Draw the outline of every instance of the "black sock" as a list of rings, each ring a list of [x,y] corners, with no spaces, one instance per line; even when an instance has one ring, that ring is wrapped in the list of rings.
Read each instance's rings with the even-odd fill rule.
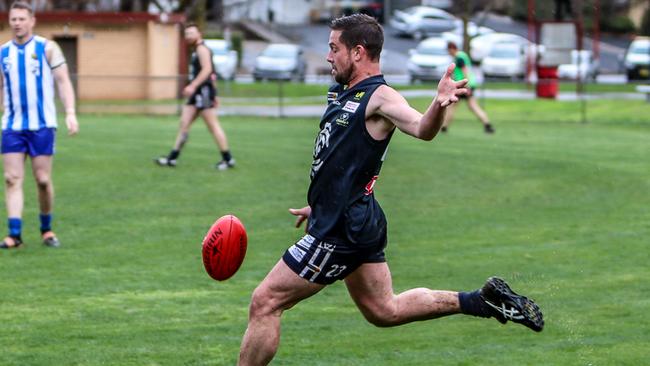
[[[223,160],[227,162],[231,161],[232,157],[230,151],[228,150],[226,151],[222,151],[221,153]]]
[[[180,150],[173,150],[169,153],[168,158],[168,160],[175,160],[179,157],[180,153]]]
[[[481,298],[480,296],[479,289],[471,292],[459,292],[459,300],[462,314],[464,314],[487,318],[491,316],[488,311],[487,306]]]

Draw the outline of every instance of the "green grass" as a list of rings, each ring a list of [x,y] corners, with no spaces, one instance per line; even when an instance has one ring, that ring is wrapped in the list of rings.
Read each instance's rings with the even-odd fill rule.
[[[578,104],[537,101],[492,101],[487,106],[498,133],[488,137],[463,105],[450,132],[428,144],[397,133],[375,190],[389,220],[390,243],[387,252],[396,291],[422,286],[441,289],[475,289],[490,275],[504,276],[516,290],[535,298],[546,314],[546,329],[539,335],[519,326],[461,316],[411,324],[397,329],[378,329],[366,323],[339,282],[284,314],[281,346],[274,365],[644,365],[650,333],[647,239],[650,234],[649,106],[643,103],[599,102],[586,125],[573,114]],[[151,158],[167,151],[176,133],[176,117],[81,116],[80,136],[70,139],[60,132],[54,175],[57,192],[55,225],[64,246],[56,251],[39,245],[36,199],[32,177],[25,181],[24,249],[0,252],[0,365],[234,365],[246,323],[248,302],[253,289],[292,242],[301,236],[286,208],[304,205],[313,139],[317,131],[317,119],[223,118],[238,165],[233,171],[217,172],[211,166],[219,159],[214,144],[199,121],[175,170],[153,166]],[[246,225],[250,239],[247,257],[240,271],[227,282],[213,282],[201,267],[200,242],[213,220],[226,213],[236,213]]]

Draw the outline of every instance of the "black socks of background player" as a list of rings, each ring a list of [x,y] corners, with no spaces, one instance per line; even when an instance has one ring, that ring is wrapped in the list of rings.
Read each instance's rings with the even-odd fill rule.
[[[233,159],[232,158],[231,154],[229,150],[225,151],[222,151],[221,154],[224,161],[229,162]]]
[[[487,318],[491,316],[489,307],[482,299],[480,295],[480,290],[476,290],[471,292],[459,292],[459,300],[461,311],[464,314]]]
[[[172,150],[169,154],[167,158],[169,160],[175,160],[179,157],[180,153],[180,150]]]

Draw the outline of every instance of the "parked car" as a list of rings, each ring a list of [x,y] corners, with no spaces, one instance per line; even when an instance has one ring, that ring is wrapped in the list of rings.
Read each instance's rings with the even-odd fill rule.
[[[588,79],[595,80],[598,73],[598,62],[594,59],[592,51],[588,50],[571,50],[571,63],[559,65],[558,70],[558,76],[559,78],[576,80],[579,76],[581,80],[586,80]]]
[[[384,23],[384,6],[383,1],[363,0],[343,0],[339,1],[339,5],[342,11],[342,15],[350,15],[354,13],[358,13],[365,14],[369,15],[377,19],[380,23]]]
[[[447,40],[439,37],[428,38],[420,42],[415,49],[409,50],[410,56],[407,66],[408,72],[412,83],[418,80],[439,80],[444,74],[447,68],[452,61],[452,57],[448,54],[447,47]]]
[[[490,76],[502,77],[519,78],[524,76],[526,71],[526,51],[524,47],[516,43],[498,43],[493,46],[488,54],[483,60],[481,64],[481,69],[485,77],[492,77]]]
[[[398,35],[408,35],[415,39],[420,40],[431,34],[439,34],[447,31],[451,31],[457,28],[457,18],[451,14],[443,10],[435,8],[422,6],[417,6],[408,8],[404,10],[396,10],[393,17],[391,18],[390,25],[397,30]]]
[[[311,13],[311,19],[314,21],[328,22],[336,18],[346,15],[350,15],[356,13],[367,14],[377,19],[380,23],[384,22],[384,0],[326,0],[323,7],[319,7]]]
[[[526,38],[515,34],[507,33],[494,32],[492,33],[485,33],[474,37],[470,42],[470,55],[473,62],[480,63],[487,56],[494,44],[501,43],[515,43],[527,47],[530,43]]]
[[[629,80],[638,78],[645,79],[650,78],[650,38],[646,37],[636,37],[631,43],[623,59],[623,66]]]
[[[238,55],[236,51],[231,49],[230,45],[226,40],[220,39],[206,39],[204,41],[206,46],[212,51],[213,57],[213,64],[219,77],[226,80],[233,80],[235,77],[238,61]]]
[[[302,48],[299,45],[275,43],[270,45],[256,58],[253,72],[253,76],[256,81],[264,79],[304,81],[306,72],[306,63],[304,59]]]

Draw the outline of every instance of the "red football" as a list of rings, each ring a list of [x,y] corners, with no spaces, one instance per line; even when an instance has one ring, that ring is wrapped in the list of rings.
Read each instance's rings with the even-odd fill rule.
[[[207,272],[213,279],[221,281],[225,280],[233,276],[240,267],[244,259],[247,248],[247,235],[244,226],[238,218],[233,215],[225,215],[217,220],[212,226],[203,239],[202,254],[204,266]]]

